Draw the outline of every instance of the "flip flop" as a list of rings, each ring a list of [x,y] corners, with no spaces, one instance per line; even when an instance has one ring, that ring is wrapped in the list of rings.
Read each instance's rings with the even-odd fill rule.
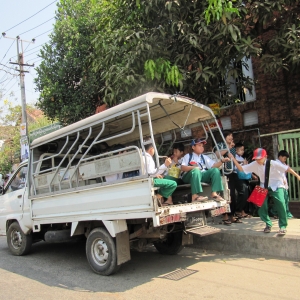
[[[233,221],[231,222],[234,223],[244,223],[238,218]]]
[[[166,202],[162,204],[162,206],[166,206],[175,205],[173,203],[169,204],[171,203],[166,203]]]
[[[211,197],[216,201],[225,201],[225,199],[224,199],[219,195]]]
[[[226,220],[221,220],[223,221],[219,223],[225,225],[229,226],[233,223],[228,219]]]
[[[192,203],[197,202],[201,202],[209,200],[208,199],[208,197],[202,196],[197,196],[199,197],[195,198],[196,199],[192,201]]]

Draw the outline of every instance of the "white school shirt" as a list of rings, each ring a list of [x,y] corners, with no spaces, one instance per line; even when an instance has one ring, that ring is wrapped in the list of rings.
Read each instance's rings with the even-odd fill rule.
[[[288,191],[289,186],[288,185],[287,178],[285,173],[283,173],[282,176],[283,183],[286,190],[287,189]],[[286,164],[284,164],[278,159],[276,159],[276,162],[280,163],[286,166]]]
[[[244,165],[244,158],[241,156],[237,154],[235,154],[235,158],[239,163],[241,166]],[[237,173],[237,169],[235,165],[234,166],[234,172]]]
[[[269,187],[274,191],[275,191],[279,188],[284,188],[284,185],[282,179],[282,174],[285,173],[288,168],[288,166],[281,163],[279,163],[271,159],[270,166],[269,182],[268,187]],[[265,174],[265,170],[266,164],[262,165],[258,164],[255,160],[251,163],[240,167],[244,168],[243,169],[246,174],[254,172],[259,176],[260,180],[260,187],[264,187]]]
[[[183,157],[182,166],[188,166],[189,164],[189,159],[191,163],[193,161],[197,163],[200,170],[202,172],[206,171],[206,169],[211,169],[212,167],[215,163],[215,161],[214,161],[207,156],[202,154],[198,155],[197,154],[193,152],[192,154],[191,161],[190,159],[190,155],[189,153],[187,154]],[[204,159],[204,161],[202,160]],[[203,159],[202,158],[203,156]]]
[[[148,153],[146,152],[143,157],[144,161],[145,164],[146,162],[146,169],[150,177],[155,177],[163,173],[167,170],[167,167],[163,163],[158,169],[158,173],[155,172],[157,172],[157,168],[155,167],[155,163],[152,156]],[[154,175],[152,174],[157,173]]]

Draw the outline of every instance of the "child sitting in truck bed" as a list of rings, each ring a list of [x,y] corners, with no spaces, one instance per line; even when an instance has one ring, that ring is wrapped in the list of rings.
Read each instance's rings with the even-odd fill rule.
[[[173,205],[171,194],[176,190],[177,184],[174,180],[164,179],[162,175],[166,170],[168,166],[173,162],[170,158],[166,158],[165,163],[158,168],[158,171],[155,167],[155,163],[153,159],[153,155],[155,154],[155,150],[153,145],[154,144],[150,143],[145,145],[145,150],[146,152],[144,156],[144,160],[146,165],[146,169],[148,173],[151,177],[154,177],[154,187],[159,187],[158,193],[160,193],[156,196],[161,199],[161,202],[163,206]],[[164,198],[164,202],[162,201],[162,197]]]
[[[181,165],[184,154],[184,146],[182,143],[178,143],[173,145],[173,152],[170,158],[171,158],[172,161],[171,164],[166,172],[165,171],[164,179],[175,180],[178,185],[180,184],[184,184],[184,183],[181,178]]]

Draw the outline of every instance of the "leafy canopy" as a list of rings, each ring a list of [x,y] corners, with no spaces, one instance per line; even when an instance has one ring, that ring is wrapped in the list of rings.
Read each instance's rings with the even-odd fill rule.
[[[282,71],[292,74],[298,71],[300,55],[299,44],[300,25],[299,20],[299,1],[283,0],[248,1],[202,0],[155,0],[141,1],[135,0],[89,1],[61,0],[58,6],[57,19],[50,43],[44,48],[40,56],[44,59],[38,70],[37,86],[41,93],[39,105],[51,119],[56,117],[64,124],[69,124],[94,113],[96,106],[103,102],[113,105],[150,91],[157,91],[171,94],[181,92],[204,104],[217,102],[223,105],[234,104],[239,93],[246,88],[250,90],[255,82],[243,75],[240,62],[247,69],[247,63],[243,58],[252,57],[258,60],[266,73],[275,75]],[[238,87],[236,96],[229,92],[228,76],[233,81],[238,80]]]

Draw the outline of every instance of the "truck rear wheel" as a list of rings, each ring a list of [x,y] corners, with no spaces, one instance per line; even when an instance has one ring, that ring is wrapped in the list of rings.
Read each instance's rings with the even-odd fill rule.
[[[182,242],[182,231],[178,231],[180,232],[168,233],[166,239],[161,241],[157,241],[153,243],[155,247],[161,254],[174,255],[178,253],[183,249]]]
[[[97,228],[92,230],[89,235],[87,239],[86,246],[86,253],[89,264],[93,271],[98,274],[107,276],[112,274],[116,272],[119,268],[117,264],[117,254],[116,245],[114,240],[107,231],[106,229],[102,228]]]
[[[20,256],[27,254],[30,250],[32,243],[32,233],[27,235],[23,232],[18,223],[19,222],[13,222],[9,227],[9,228],[7,232],[7,243],[9,248],[13,255]]]

